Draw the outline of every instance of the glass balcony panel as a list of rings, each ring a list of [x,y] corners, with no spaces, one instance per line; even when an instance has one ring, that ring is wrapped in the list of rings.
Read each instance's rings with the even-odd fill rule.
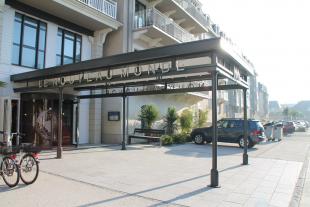
[[[140,11],[136,12],[135,17],[135,28],[138,29],[143,28],[149,26],[154,26],[181,42],[186,42],[193,41],[197,40],[197,38],[181,27],[172,20],[154,8],[150,8],[152,9],[147,9],[143,11]]]

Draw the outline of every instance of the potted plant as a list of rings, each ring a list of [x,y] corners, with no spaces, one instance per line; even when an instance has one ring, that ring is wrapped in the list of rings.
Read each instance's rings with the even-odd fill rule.
[[[187,109],[183,111],[180,117],[180,124],[182,131],[182,133],[189,133],[192,127],[193,121],[193,115],[191,110]]]
[[[208,115],[208,110],[202,111],[204,110],[199,109],[198,114],[198,121],[197,125],[199,128],[204,127],[207,121]]]
[[[169,107],[167,111],[167,113],[164,117],[165,127],[163,128],[165,128],[168,135],[173,135],[176,130],[177,130],[177,126],[176,122],[178,118],[178,116],[175,108],[173,107]]]
[[[153,124],[157,119],[159,115],[159,113],[155,106],[153,105],[143,105],[141,108],[141,110],[139,116],[139,120],[140,120],[142,124],[142,128],[144,128],[151,129],[151,128]]]

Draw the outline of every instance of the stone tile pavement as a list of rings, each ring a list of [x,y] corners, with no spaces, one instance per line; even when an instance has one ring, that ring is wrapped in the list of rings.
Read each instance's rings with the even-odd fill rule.
[[[250,165],[246,166],[240,165],[242,159],[241,155],[242,150],[234,146],[220,146],[218,162],[221,188],[210,188],[206,186],[210,183],[211,151],[208,145],[200,146],[191,144],[159,148],[158,147],[138,145],[130,147],[127,151],[120,151],[119,147],[97,148],[65,152],[62,160],[53,159],[55,153],[47,153],[42,155],[41,168],[42,172],[37,183],[30,186],[21,185],[14,189],[7,189],[0,180],[0,196],[1,206],[116,206],[128,206],[132,207],[147,206],[204,206],[227,206],[232,207],[237,206],[280,207],[289,205],[302,166],[302,162],[250,157]]]
[[[304,180],[300,203],[299,207],[309,207],[310,205],[310,153],[309,151],[308,156],[305,165],[306,165],[305,180]]]

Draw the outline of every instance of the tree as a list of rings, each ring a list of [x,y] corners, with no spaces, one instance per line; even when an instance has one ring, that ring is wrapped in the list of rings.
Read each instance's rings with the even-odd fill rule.
[[[168,135],[173,135],[176,129],[177,129],[177,125],[176,122],[178,118],[178,116],[175,108],[173,107],[169,107],[167,111],[167,113],[164,117],[165,127]]]
[[[193,115],[191,111],[187,109],[183,111],[180,117],[180,122],[181,128],[183,133],[189,133],[192,127],[193,121]]]
[[[291,110],[289,113],[289,114],[293,119],[297,119],[302,117],[302,113],[300,113],[300,112],[295,110]]]
[[[290,112],[290,111],[288,107],[284,108],[284,110],[282,112],[283,115],[287,120]]]
[[[143,123],[142,126],[148,128],[146,129],[150,129],[158,117],[159,113],[155,106],[153,105],[143,105],[141,108],[141,110],[139,116],[139,120]]]
[[[0,88],[3,87],[5,87],[6,83],[1,81],[0,82]]]
[[[199,109],[198,114],[198,127],[203,127],[207,121],[208,115],[208,110],[202,111],[204,110]]]

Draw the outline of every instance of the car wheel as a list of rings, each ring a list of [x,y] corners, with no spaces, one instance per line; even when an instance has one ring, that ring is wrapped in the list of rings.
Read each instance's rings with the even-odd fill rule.
[[[204,135],[202,134],[196,134],[194,137],[194,142],[197,144],[203,144],[204,142]]]
[[[242,136],[241,138],[240,138],[238,143],[240,148],[244,148],[244,140]],[[248,148],[252,148],[254,145],[250,139],[248,139],[247,145],[248,143]]]

